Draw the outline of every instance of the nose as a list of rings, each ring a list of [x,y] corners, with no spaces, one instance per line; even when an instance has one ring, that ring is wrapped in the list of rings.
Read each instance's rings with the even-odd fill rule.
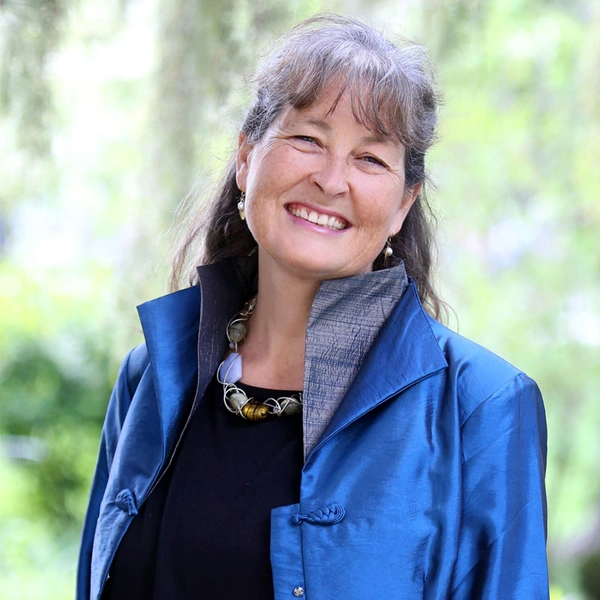
[[[326,195],[331,197],[346,193],[349,189],[347,168],[346,161],[340,157],[329,156],[323,159],[323,163],[315,170],[311,176],[311,182],[317,185]]]

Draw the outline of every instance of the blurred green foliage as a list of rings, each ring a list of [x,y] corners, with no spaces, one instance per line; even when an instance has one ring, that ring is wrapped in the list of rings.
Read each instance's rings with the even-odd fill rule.
[[[518,365],[538,381],[545,396],[549,429],[549,551],[553,598],[600,598],[597,570],[600,541],[600,448],[596,439],[600,418],[600,254],[598,246],[600,181],[596,164],[600,151],[600,6],[593,0],[422,0],[401,3],[384,0],[319,1],[177,0],[167,3],[133,1],[6,0],[0,4],[0,302],[0,583],[3,598],[72,598],[78,536],[97,449],[101,421],[120,360],[128,348],[142,341],[133,306],[166,291],[166,251],[179,226],[173,219],[179,202],[194,187],[191,203],[204,196],[227,161],[246,99],[245,81],[262,49],[278,33],[318,10],[343,11],[425,44],[436,59],[445,102],[438,145],[429,166],[437,189],[431,195],[440,217],[440,280],[443,295],[459,316],[449,324]]]

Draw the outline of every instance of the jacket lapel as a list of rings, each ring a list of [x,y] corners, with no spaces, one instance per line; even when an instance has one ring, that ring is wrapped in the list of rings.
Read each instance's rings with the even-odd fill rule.
[[[147,346],[161,426],[161,436],[166,457],[171,448],[170,441],[174,432],[179,430],[187,412],[181,408],[192,401],[197,377],[197,347],[199,320],[200,289],[197,285],[140,305],[138,310]]]
[[[227,348],[225,329],[230,318],[238,310],[253,292],[252,261],[226,261],[216,264],[206,265],[198,268],[199,285],[191,287],[140,305],[138,311],[144,334],[150,362],[161,426],[161,433],[165,456],[169,456],[191,410],[203,396],[208,385]]]
[[[222,263],[206,265],[198,268],[199,280],[202,298],[200,317],[200,329],[201,335],[198,335],[198,378],[194,409],[203,396],[227,349],[226,327],[233,315],[239,310],[255,291],[252,284],[251,269],[245,261],[226,261]]]
[[[408,284],[405,267],[401,264],[394,268],[371,272],[350,277],[325,281],[321,284],[312,305],[306,333],[304,376],[304,408],[303,412],[304,450],[306,457],[318,442],[356,377],[361,365],[382,328],[393,312]]]
[[[189,414],[203,396],[210,381],[227,348],[225,328],[229,319],[255,291],[253,260],[241,261],[227,261],[198,268],[199,285],[154,300],[138,307],[149,356],[160,418],[162,439],[166,457],[170,454]],[[309,456],[340,430],[375,407],[418,381],[448,366],[432,331],[413,282],[408,286],[365,359],[353,383]]]
[[[415,284],[411,283],[407,288],[393,313],[382,329],[380,334],[367,355],[353,383],[324,432],[320,440],[306,460],[335,434],[383,402],[398,394],[419,381],[448,366],[447,362],[436,340],[418,296]]]

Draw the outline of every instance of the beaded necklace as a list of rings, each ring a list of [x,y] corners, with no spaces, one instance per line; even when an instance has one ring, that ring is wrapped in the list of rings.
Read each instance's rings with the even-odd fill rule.
[[[227,410],[245,419],[252,421],[261,421],[272,415],[280,416],[285,415],[290,416],[300,413],[302,409],[303,394],[299,393],[277,398],[269,398],[262,402],[248,397],[244,390],[235,384],[242,378],[242,359],[238,351],[238,344],[244,342],[247,332],[246,322],[252,314],[256,305],[256,296],[246,303],[242,310],[231,318],[227,327],[227,336],[230,347],[233,351],[221,362],[217,371],[217,381],[223,385],[223,401]]]

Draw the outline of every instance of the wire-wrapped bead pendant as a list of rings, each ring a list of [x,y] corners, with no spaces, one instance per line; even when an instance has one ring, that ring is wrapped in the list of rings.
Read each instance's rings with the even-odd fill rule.
[[[282,410],[283,414],[291,416],[298,414],[302,411],[302,403],[301,399],[291,397],[285,406]]]
[[[243,417],[251,421],[261,421],[265,419],[269,416],[269,411],[267,406],[261,403],[253,401],[250,401],[243,405],[240,411]]]
[[[237,344],[241,342],[245,339],[247,332],[247,327],[243,322],[238,320],[230,324],[227,331],[229,340]]]

